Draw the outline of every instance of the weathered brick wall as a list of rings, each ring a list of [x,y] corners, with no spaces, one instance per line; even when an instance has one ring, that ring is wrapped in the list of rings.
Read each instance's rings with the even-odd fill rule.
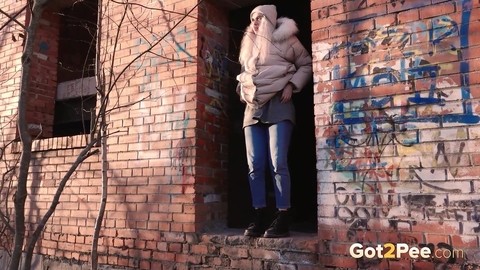
[[[229,38],[228,23],[228,14],[212,2],[205,2],[199,7],[198,40],[198,54],[197,109],[196,113],[198,121],[196,137],[197,141],[196,160],[198,169],[196,174],[197,216],[197,222],[206,223],[210,226],[225,226],[227,217],[226,192],[228,184],[227,179],[228,141],[228,125],[227,102],[228,92],[232,90],[229,86],[227,55]]]
[[[29,85],[29,93],[26,106],[27,110],[27,121],[29,125],[29,130],[33,137],[47,138],[52,137],[54,116],[54,112],[52,109],[55,105],[55,99],[57,84],[58,46],[59,23],[60,19],[56,10],[47,9],[43,15],[38,28],[32,55]]]
[[[355,242],[371,245],[402,242],[415,246],[423,244],[464,250],[469,256],[467,261],[457,259],[449,265],[478,263],[476,255],[479,249],[477,208],[479,204],[477,139],[480,133],[478,126],[478,56],[479,3],[471,1],[372,1],[313,0],[311,4],[315,89],[315,107],[319,190],[318,239],[310,235],[277,240],[244,238],[239,230],[224,234],[213,234],[210,228],[226,225],[226,167],[228,146],[226,126],[228,82],[224,56],[228,50],[228,13],[212,1],[205,1],[184,19],[185,15],[198,1],[154,1],[130,6],[137,19],[127,16],[121,28],[118,47],[114,47],[117,24],[122,20],[123,7],[110,3],[104,22],[102,58],[106,67],[113,63],[114,75],[126,68],[118,80],[110,101],[108,152],[109,198],[99,246],[100,263],[135,269],[289,269],[304,270],[340,267],[348,268],[429,269],[441,264],[442,260],[357,260],[348,255],[349,246]],[[99,156],[92,156],[79,167],[69,182],[54,215],[49,221],[36,250],[38,254],[73,262],[88,263],[94,223],[100,203],[101,180]],[[33,229],[50,204],[59,182],[86,142],[85,136],[67,137],[35,140],[27,206],[29,229]],[[10,26],[2,30],[0,110],[3,142],[15,137],[15,123],[8,122],[15,117],[20,73],[21,41],[11,42],[10,31],[19,34],[17,27]],[[37,39],[34,80],[40,91],[51,84],[54,73],[45,65],[54,58],[55,42],[48,31],[44,31]],[[6,1],[2,10],[12,12],[21,10],[20,1]],[[9,161],[18,155],[19,145],[15,144],[8,152]],[[55,28],[56,18],[47,16],[42,25]],[[142,54],[154,42],[160,42],[148,53]]]
[[[108,153],[109,198],[99,245],[100,263],[139,269],[159,269],[160,265],[175,265],[176,269],[185,269],[190,264],[202,264],[204,253],[195,251],[198,240],[190,240],[198,233],[214,226],[226,224],[225,188],[227,143],[226,117],[225,72],[224,57],[227,49],[228,29],[216,27],[227,24],[227,14],[219,11],[209,2],[195,8],[197,1],[172,1],[151,1],[146,5],[131,5],[126,12],[131,12],[120,27],[118,41],[115,36],[124,11],[123,6],[110,3],[103,22],[102,53],[106,74],[118,79],[110,97]],[[100,203],[101,179],[100,157],[96,155],[86,160],[76,171],[67,184],[54,215],[50,219],[35,250],[40,254],[69,261],[88,262],[94,224]],[[84,136],[35,139],[26,209],[29,231],[33,230],[50,205],[60,181],[87,142]],[[46,11],[35,47],[36,61],[32,62],[32,109],[38,113],[30,115],[45,126],[52,119],[45,119],[45,114],[53,111],[53,104],[45,103],[41,106],[37,103],[41,94],[54,96],[56,69],[56,33],[58,18],[53,12]],[[20,144],[16,144],[8,151],[10,160],[19,153]],[[4,107],[3,113],[14,118],[15,110]],[[12,70],[20,70],[19,61]],[[19,81],[15,81],[14,87],[19,88]],[[110,75],[110,64],[114,70]],[[157,42],[156,47],[148,48]]]
[[[0,173],[3,179],[9,175],[11,162],[5,162],[5,156],[3,149],[13,141],[15,140],[17,134],[16,129],[15,115],[17,110],[20,78],[19,66],[21,62],[22,48],[22,44],[23,40],[21,36],[23,32],[22,26],[16,23],[10,21],[7,17],[2,15],[0,18],[0,25],[5,25],[0,32],[0,150]],[[25,10],[20,2],[13,0],[2,2],[2,10],[8,14],[12,14],[19,23],[25,24]],[[11,200],[14,189],[11,186],[2,184],[0,190],[0,208],[3,213],[8,216],[12,212],[7,210],[7,205],[11,205]],[[5,228],[5,224],[0,224],[0,239],[2,239],[2,246],[7,248],[13,246],[13,233]]]
[[[55,212],[50,219],[36,247],[36,253],[54,257],[78,260],[88,260],[86,253],[91,249],[92,235],[92,230],[98,210],[100,199],[100,184],[99,157],[93,156],[86,161],[78,168],[71,178],[65,189]],[[30,225],[26,227],[32,231],[51,205],[53,197],[62,178],[80,153],[85,143],[85,138],[78,136],[61,139],[57,138],[39,140],[34,147],[33,159],[31,168],[32,176],[28,188],[29,194],[26,205],[27,218]],[[110,229],[116,225],[122,224],[120,220],[116,224],[110,220],[106,220],[104,234],[108,234]],[[99,250],[103,252],[103,246]]]
[[[312,27],[315,89],[315,110],[317,146],[317,161],[319,188],[319,237],[325,244],[320,252],[322,267],[368,267],[378,269],[430,269],[443,263],[447,259],[417,260],[397,260],[355,259],[348,255],[350,245],[355,242],[371,245],[402,242],[415,246],[429,244],[436,249],[447,248],[462,250],[468,255],[467,263],[478,264],[479,241],[478,237],[479,173],[478,153],[479,121],[478,91],[479,55],[478,38],[480,9],[478,1],[371,1],[313,0],[312,5]],[[449,262],[460,264],[466,260],[456,259]]]
[[[0,116],[0,135],[2,139],[2,143],[15,139],[16,135],[15,123],[11,117],[16,113],[16,109],[18,105],[18,100],[20,77],[19,67],[21,62],[22,46],[23,40],[21,36],[23,32],[22,26],[10,21],[6,16],[0,16],[0,25],[5,25],[1,31],[0,40]],[[25,10],[22,3],[14,0],[2,2],[2,10],[8,14],[16,15],[15,19],[24,25],[25,21]]]

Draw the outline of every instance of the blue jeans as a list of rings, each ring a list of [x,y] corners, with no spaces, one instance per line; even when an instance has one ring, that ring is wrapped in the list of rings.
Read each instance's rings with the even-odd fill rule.
[[[276,207],[279,209],[287,209],[291,207],[290,198],[291,188],[289,168],[288,167],[288,153],[291,136],[293,129],[293,124],[288,120],[273,124],[264,124],[260,123],[245,127],[244,130],[246,147],[247,161],[249,170],[248,175],[252,199],[252,207],[257,208],[266,207],[266,192],[265,177],[267,162],[268,162],[270,171],[274,184]]]

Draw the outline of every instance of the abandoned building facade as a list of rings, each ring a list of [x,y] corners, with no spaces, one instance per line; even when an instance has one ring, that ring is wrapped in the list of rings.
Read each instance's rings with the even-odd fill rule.
[[[60,181],[98,128],[94,124],[101,101],[97,92],[98,62],[102,67],[102,75],[109,83],[109,100],[106,113],[108,197],[99,244],[99,263],[118,269],[436,269],[453,269],[480,264],[480,219],[476,209],[480,206],[480,131],[480,103],[476,96],[480,91],[480,2],[471,0],[413,0],[409,1],[313,0],[286,1],[194,0],[105,1],[92,0],[76,1],[52,0],[44,11],[37,33],[31,61],[26,116],[33,142],[26,208],[27,231],[32,231],[49,207]],[[243,105],[235,92],[239,44],[253,8],[261,4],[276,4],[279,16],[294,18],[299,28],[298,37],[313,58],[312,80],[294,99],[297,116],[289,157],[292,177],[292,235],[286,238],[272,239],[243,237],[243,230],[248,224],[251,212],[242,126]],[[102,184],[102,161],[100,147],[99,152],[82,162],[69,179],[55,212],[49,220],[35,248],[35,269],[54,269],[57,265],[89,265],[93,230],[101,200]],[[24,25],[28,25],[30,13],[27,1],[4,0],[0,7],[8,16],[0,15],[0,117],[2,150],[0,209],[13,225],[14,167],[22,146],[17,128],[17,113],[25,35]],[[428,247],[434,254],[428,258],[395,256],[398,242],[413,247]],[[381,246],[392,251],[391,257],[353,256],[351,247],[357,242],[364,248]],[[6,249],[11,243],[6,236],[0,245]]]

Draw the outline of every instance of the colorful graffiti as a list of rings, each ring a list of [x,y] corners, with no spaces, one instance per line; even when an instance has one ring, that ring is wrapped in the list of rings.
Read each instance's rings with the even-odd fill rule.
[[[463,6],[467,9],[462,12],[461,22],[457,23],[450,16],[443,16],[432,18],[427,22],[419,21],[400,26],[386,26],[371,31],[360,40],[331,45],[323,44],[316,44],[316,50],[325,52],[318,65],[319,74],[315,78],[317,82],[333,80],[342,80],[345,89],[349,89],[386,84],[405,84],[406,93],[411,93],[403,103],[408,106],[426,105],[444,106],[449,100],[454,101],[459,96],[465,101],[471,98],[469,86],[469,67],[468,62],[462,61],[462,48],[468,48],[468,33],[470,17],[469,1],[464,1]],[[435,117],[424,117],[420,115],[397,115],[397,121],[460,123],[474,124],[480,122],[479,116],[474,114],[470,102],[463,102],[463,113],[447,114]],[[458,79],[444,75],[448,73],[447,69],[453,66],[435,63],[440,58],[450,61],[460,61],[459,71],[464,77]],[[339,121],[348,121],[348,123],[362,123],[366,120],[362,117],[347,117],[341,109],[348,105],[350,101],[339,101],[335,105],[335,109],[339,109],[338,113]],[[372,56],[367,63],[356,63],[354,57],[366,54]],[[337,63],[333,60],[344,55],[348,55],[348,65]],[[325,61],[330,61],[332,65],[325,65]],[[428,87],[427,91],[422,91],[424,87]]]
[[[215,10],[212,11],[208,4],[200,6],[201,12],[205,18],[201,21],[207,33],[200,37],[199,59],[203,65],[202,74],[202,83],[205,87],[205,93],[210,100],[204,109],[208,112],[220,117],[227,117],[226,102],[226,93],[231,90],[226,88],[229,84],[228,82],[229,76],[227,50],[226,47],[228,37],[222,26],[223,22],[221,22],[222,17],[215,14]]]
[[[416,21],[400,25],[386,25],[370,31],[362,37],[352,37],[350,41],[333,44],[315,43],[312,48],[318,61],[314,63],[316,91],[325,103],[318,105],[318,124],[320,135],[327,139],[319,145],[319,168],[333,172],[335,210],[333,216],[352,227],[352,231],[367,229],[372,219],[386,219],[392,229],[409,231],[421,221],[436,221],[440,223],[448,221],[462,222],[461,233],[480,233],[480,217],[478,213],[480,196],[476,194],[473,179],[477,178],[477,171],[469,172],[467,168],[473,164],[466,149],[476,146],[475,142],[468,141],[468,126],[480,123],[480,119],[471,100],[476,97],[470,90],[469,63],[463,59],[463,51],[469,47],[469,31],[472,0],[463,0],[460,4],[463,10],[458,16],[440,16],[422,21]],[[332,106],[325,106],[330,101],[322,94],[342,92],[360,93],[365,87],[373,91],[366,94],[332,95]],[[330,16],[330,9],[323,9],[318,13],[325,18]],[[372,89],[394,89],[377,95]],[[405,1],[391,1],[391,5],[403,5]],[[452,180],[461,180],[461,184],[452,185]]]
[[[227,63],[226,59],[226,50],[222,45],[216,44],[212,46],[204,37],[201,37],[200,57],[203,61],[205,70],[205,77],[209,80],[206,85],[212,89],[221,90],[223,85],[222,81],[228,77]]]
[[[206,107],[206,110],[216,115],[226,115],[225,102],[225,97],[223,93],[225,92],[225,79],[228,78],[228,74],[226,56],[226,50],[222,45],[216,44],[212,46],[210,43],[215,41],[208,42],[204,37],[201,37],[200,57],[203,61],[204,65],[204,74],[206,90],[206,94],[212,99]]]

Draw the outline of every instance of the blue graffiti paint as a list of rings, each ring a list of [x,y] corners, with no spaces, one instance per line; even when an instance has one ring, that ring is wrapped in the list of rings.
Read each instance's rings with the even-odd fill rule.
[[[181,52],[185,53],[188,57],[188,61],[191,62],[193,61],[193,57],[187,50],[187,45],[185,44],[183,45],[176,41],[174,36],[173,39],[173,40],[177,49],[176,53],[178,58],[180,58],[180,52]],[[179,29],[181,30],[177,31],[177,35],[181,36],[184,35],[185,35],[185,40],[186,38],[187,42],[191,40],[191,36],[189,32],[188,32],[184,29]]]
[[[344,103],[342,102],[336,102],[338,103],[334,103],[332,107],[333,113],[343,113],[344,111]]]
[[[340,65],[335,65],[332,70],[332,80],[336,80],[340,79],[341,75],[340,74]]]
[[[388,103],[389,103],[394,99],[391,97],[384,97],[386,98],[377,99],[373,99],[371,102],[371,106],[376,109],[385,107]]]
[[[462,16],[461,20],[462,20],[460,31],[460,42],[461,48],[469,48],[469,26],[471,13],[472,1],[470,0],[462,0]],[[460,62],[460,71],[463,75],[462,86],[462,97],[464,100],[469,99],[470,95],[469,82],[469,64],[466,62]],[[467,115],[471,115],[473,110],[471,103],[464,103],[464,111]]]
[[[396,83],[398,82],[397,78],[390,73],[384,73],[382,74],[378,74],[374,76],[372,80],[372,84],[376,85],[384,83],[384,84],[389,83]]]
[[[344,80],[345,88],[354,88],[363,87],[367,86],[367,84],[365,76],[356,76],[356,71],[349,73]]]
[[[443,116],[443,122],[454,123],[474,124],[476,124],[480,122],[480,117],[476,115],[463,114],[459,115],[455,115],[451,114],[453,115],[447,115]]]
[[[328,138],[327,143],[335,153],[337,160],[332,161],[332,168],[336,170],[358,170],[364,164],[343,164],[343,157],[348,154],[349,146],[354,146],[360,143],[352,137],[349,131],[352,125],[363,124],[369,127],[369,137],[374,138],[381,134],[385,134],[386,130],[379,130],[378,126],[389,122],[396,131],[416,131],[412,136],[402,139],[402,143],[411,145],[420,143],[420,134],[417,129],[416,123],[449,123],[476,124],[480,123],[480,116],[474,114],[472,107],[469,76],[470,68],[468,61],[462,61],[461,53],[455,45],[450,45],[451,52],[457,52],[460,63],[459,70],[462,77],[461,84],[461,96],[463,100],[463,113],[430,116],[418,116],[416,110],[402,111],[402,115],[395,115],[391,118],[381,114],[368,114],[368,109],[380,109],[385,108],[394,101],[392,97],[366,100],[365,108],[360,106],[353,108],[353,101],[340,101],[335,103],[332,108],[335,122],[340,124],[337,134]],[[399,60],[400,67],[398,71],[391,68],[378,69],[378,73],[367,75],[360,74],[357,70],[353,70],[343,78],[346,88],[364,87],[371,84],[407,82],[411,79],[420,79],[431,80],[428,94],[417,92],[406,98],[409,104],[420,105],[430,105],[443,106],[446,101],[437,88],[437,79],[440,73],[440,66],[428,62],[421,56],[416,56],[416,51],[402,51],[404,58]],[[460,48],[469,48],[469,30],[471,15],[472,0],[462,0],[462,10],[461,23],[457,23],[447,16],[443,16],[432,19],[432,26],[428,31],[429,42],[435,47],[448,38],[459,36]],[[351,55],[368,53],[376,47],[376,43],[366,39],[353,43],[344,43],[333,46],[326,57],[330,59],[338,56],[341,50],[346,49]],[[408,35],[400,35],[397,28],[387,30],[394,38],[388,37],[382,41],[382,45],[395,46],[399,47],[405,42]],[[331,79],[342,79],[339,71],[340,67],[336,66],[333,70]],[[373,162],[371,166],[382,166],[382,164]],[[384,29],[376,33],[381,33]]]
[[[42,41],[41,43],[40,41],[39,48],[39,52],[42,53],[47,53],[49,49],[49,45],[48,42],[44,41]]]
[[[409,97],[408,100],[409,102],[420,105],[428,105],[435,104],[442,105],[444,101],[445,100],[440,98],[426,97],[421,97],[417,92],[414,97]]]
[[[442,16],[436,18],[432,20],[432,26],[430,30],[429,31],[430,39],[433,45],[437,45],[438,44],[443,40],[449,37],[458,35],[458,27],[457,23],[447,16]]]

